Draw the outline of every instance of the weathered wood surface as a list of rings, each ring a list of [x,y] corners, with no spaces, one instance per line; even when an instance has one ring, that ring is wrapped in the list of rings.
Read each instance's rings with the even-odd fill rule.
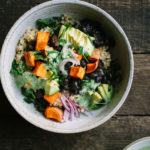
[[[132,141],[133,141],[144,136],[149,136],[150,134],[149,123],[150,125],[150,117],[145,116],[141,117],[123,116],[121,117],[113,117],[107,122],[101,126],[89,131],[83,133],[66,135],[64,134],[58,134],[47,132],[37,128],[26,122],[22,118],[18,117],[6,118],[1,118],[0,129],[0,150],[121,150]]]
[[[149,47],[150,39],[149,37],[150,33],[150,27],[149,29],[150,23],[150,4],[149,0],[97,0],[86,0],[86,1],[94,4],[100,7],[105,10],[113,16],[120,24],[123,28],[127,34],[131,43],[134,52],[137,53],[150,53],[150,45]],[[1,19],[0,26],[1,24],[0,33],[0,46],[1,46],[5,36],[7,33],[9,29],[18,18],[25,12],[29,9],[38,4],[42,2],[45,2],[47,0],[0,0],[0,21]]]
[[[126,101],[122,107],[117,113],[114,117],[101,126],[89,131],[83,133],[71,135],[63,135],[52,133],[47,132],[35,127],[24,120],[18,115],[10,105],[7,100],[5,96],[1,87],[0,88],[1,93],[0,96],[1,103],[0,104],[0,115],[1,119],[0,124],[0,150],[42,150],[44,149],[51,150],[51,149],[56,150],[122,150],[126,145],[135,140],[142,137],[150,135],[150,90],[150,45],[149,47],[150,39],[150,1],[148,0],[88,0],[84,0],[94,4],[102,8],[112,15],[119,23],[123,28],[127,34],[131,43],[133,49],[135,62],[135,71],[133,84],[129,95]],[[10,28],[17,19],[25,12],[29,9],[36,5],[47,0],[0,0],[0,48],[6,35]]]

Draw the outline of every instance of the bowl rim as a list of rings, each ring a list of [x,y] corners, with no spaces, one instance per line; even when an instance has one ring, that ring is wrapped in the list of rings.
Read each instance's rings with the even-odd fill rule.
[[[111,118],[119,109],[123,104],[128,95],[129,92],[132,84],[133,79],[134,65],[133,56],[130,44],[128,39],[125,33],[121,27],[117,22],[115,19],[102,9],[94,5],[83,1],[75,0],[52,0],[54,1],[50,1],[42,3],[36,6],[35,6],[23,14],[14,24],[9,31],[3,43],[1,51],[1,60],[0,66],[1,70],[0,75],[1,73],[1,81],[4,92],[8,100],[13,107],[16,111],[21,116],[26,120],[35,126],[45,130],[57,133],[78,133],[82,132],[87,131],[96,127],[102,124]],[[81,129],[75,130],[66,130],[64,131],[60,129],[55,129],[52,127],[46,128],[39,123],[27,117],[21,110],[17,108],[11,99],[11,96],[6,92],[8,91],[6,86],[5,85],[4,80],[4,76],[2,72],[3,68],[3,64],[4,50],[6,49],[8,40],[9,40],[11,35],[15,30],[18,25],[29,15],[46,6],[50,6],[58,4],[63,4],[66,3],[81,5],[92,9],[105,16],[108,20],[112,22],[114,26],[115,26],[122,36],[128,48],[130,66],[130,70],[129,74],[128,81],[126,88],[122,97],[118,103],[113,109],[110,113],[101,120],[100,120],[96,123],[92,125]]]
[[[135,141],[134,141],[125,147],[123,150],[128,150],[128,148],[130,148],[135,145],[141,142],[144,142],[146,140],[150,140],[150,136],[146,137],[144,137],[139,139]]]

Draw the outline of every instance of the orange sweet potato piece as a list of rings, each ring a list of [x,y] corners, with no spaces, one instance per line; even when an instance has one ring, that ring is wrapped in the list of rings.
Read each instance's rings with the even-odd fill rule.
[[[68,74],[72,77],[76,78],[83,79],[83,78],[85,74],[85,69],[83,67],[79,66],[74,66],[70,68],[70,73]]]
[[[46,47],[49,40],[50,34],[51,33],[43,32],[37,32],[37,38],[36,45],[35,49],[38,50],[45,50],[45,46]]]
[[[35,55],[30,56],[30,54],[34,51],[29,51],[24,53],[25,60],[27,65],[32,66],[34,67],[35,65]]]
[[[49,106],[45,109],[45,117],[50,119],[54,119],[58,121],[58,122],[62,122],[61,121],[63,118],[63,110],[57,107],[53,107]]]
[[[41,78],[45,77],[45,76],[47,72],[46,68],[45,67],[43,62],[37,61],[36,64],[35,68],[32,73],[36,74],[36,76],[43,77]]]
[[[99,61],[94,62],[96,63],[89,63],[87,64],[87,68],[86,73],[90,73],[94,72],[97,68],[98,67],[98,63]]]
[[[88,59],[92,61],[96,61],[99,60],[99,59],[101,52],[99,49],[95,48],[95,50],[93,52],[91,57],[88,57]]]
[[[50,103],[51,104],[53,104],[59,97],[59,92],[56,93],[52,95],[44,95],[44,99]]]
[[[76,50],[73,50],[75,54],[78,54],[78,56],[79,57],[77,57],[79,61],[81,60],[83,56],[79,54],[77,52]]]

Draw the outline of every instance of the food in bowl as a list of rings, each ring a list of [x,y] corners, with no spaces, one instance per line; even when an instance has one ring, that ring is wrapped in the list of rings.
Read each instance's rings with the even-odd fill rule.
[[[106,36],[102,29],[100,27],[99,23],[85,19],[80,21],[74,19],[70,16],[66,15],[62,15],[61,17],[55,17],[48,19],[38,19],[36,22],[36,28],[28,29],[20,39],[16,48],[16,55],[12,63],[12,67],[10,73],[14,75],[14,79],[17,86],[21,91],[24,96],[24,100],[28,103],[33,103],[36,109],[42,113],[46,118],[53,119],[59,122],[62,122],[68,120],[73,120],[74,117],[80,117],[80,112],[88,116],[91,110],[99,109],[107,104],[111,101],[114,94],[116,85],[121,81],[121,75],[120,68],[116,60],[111,60],[111,47],[115,44],[112,38]]]

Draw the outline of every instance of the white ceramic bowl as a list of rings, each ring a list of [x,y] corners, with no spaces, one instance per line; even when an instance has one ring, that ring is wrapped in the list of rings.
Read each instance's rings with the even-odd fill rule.
[[[4,42],[1,53],[1,81],[6,95],[9,101],[16,111],[25,119],[36,126],[46,130],[59,133],[74,133],[86,131],[102,124],[114,115],[118,110],[121,106],[125,100],[129,92],[131,85],[133,77],[133,57],[131,47],[126,35],[123,30],[117,22],[108,14],[103,10],[91,4],[82,1],[74,0],[58,0],[54,1],[51,1],[43,3],[35,7],[28,11],[22,16],[18,19],[9,32]],[[27,103],[23,101],[23,97],[20,91],[16,86],[12,77],[9,72],[11,67],[12,60],[14,59],[15,53],[15,49],[19,39],[24,33],[27,28],[31,28],[35,26],[35,21],[40,18],[48,18],[59,15],[65,13],[69,14],[78,19],[88,18],[100,22],[105,32],[112,35],[116,42],[116,46],[111,50],[112,56],[114,58],[118,58],[123,72],[123,78],[122,82],[119,86],[119,91],[115,95],[111,103],[110,103],[101,110],[94,111],[92,116],[89,117],[83,116],[79,119],[75,120],[71,122],[69,121],[65,123],[59,123],[46,119],[37,111],[35,109],[32,105]]]
[[[150,150],[150,137],[145,137],[143,138],[142,138],[138,140],[137,140],[130,144],[126,147],[122,150],[139,150],[143,148],[148,147],[149,147],[149,150]],[[143,149],[143,150],[144,150],[145,149]]]

